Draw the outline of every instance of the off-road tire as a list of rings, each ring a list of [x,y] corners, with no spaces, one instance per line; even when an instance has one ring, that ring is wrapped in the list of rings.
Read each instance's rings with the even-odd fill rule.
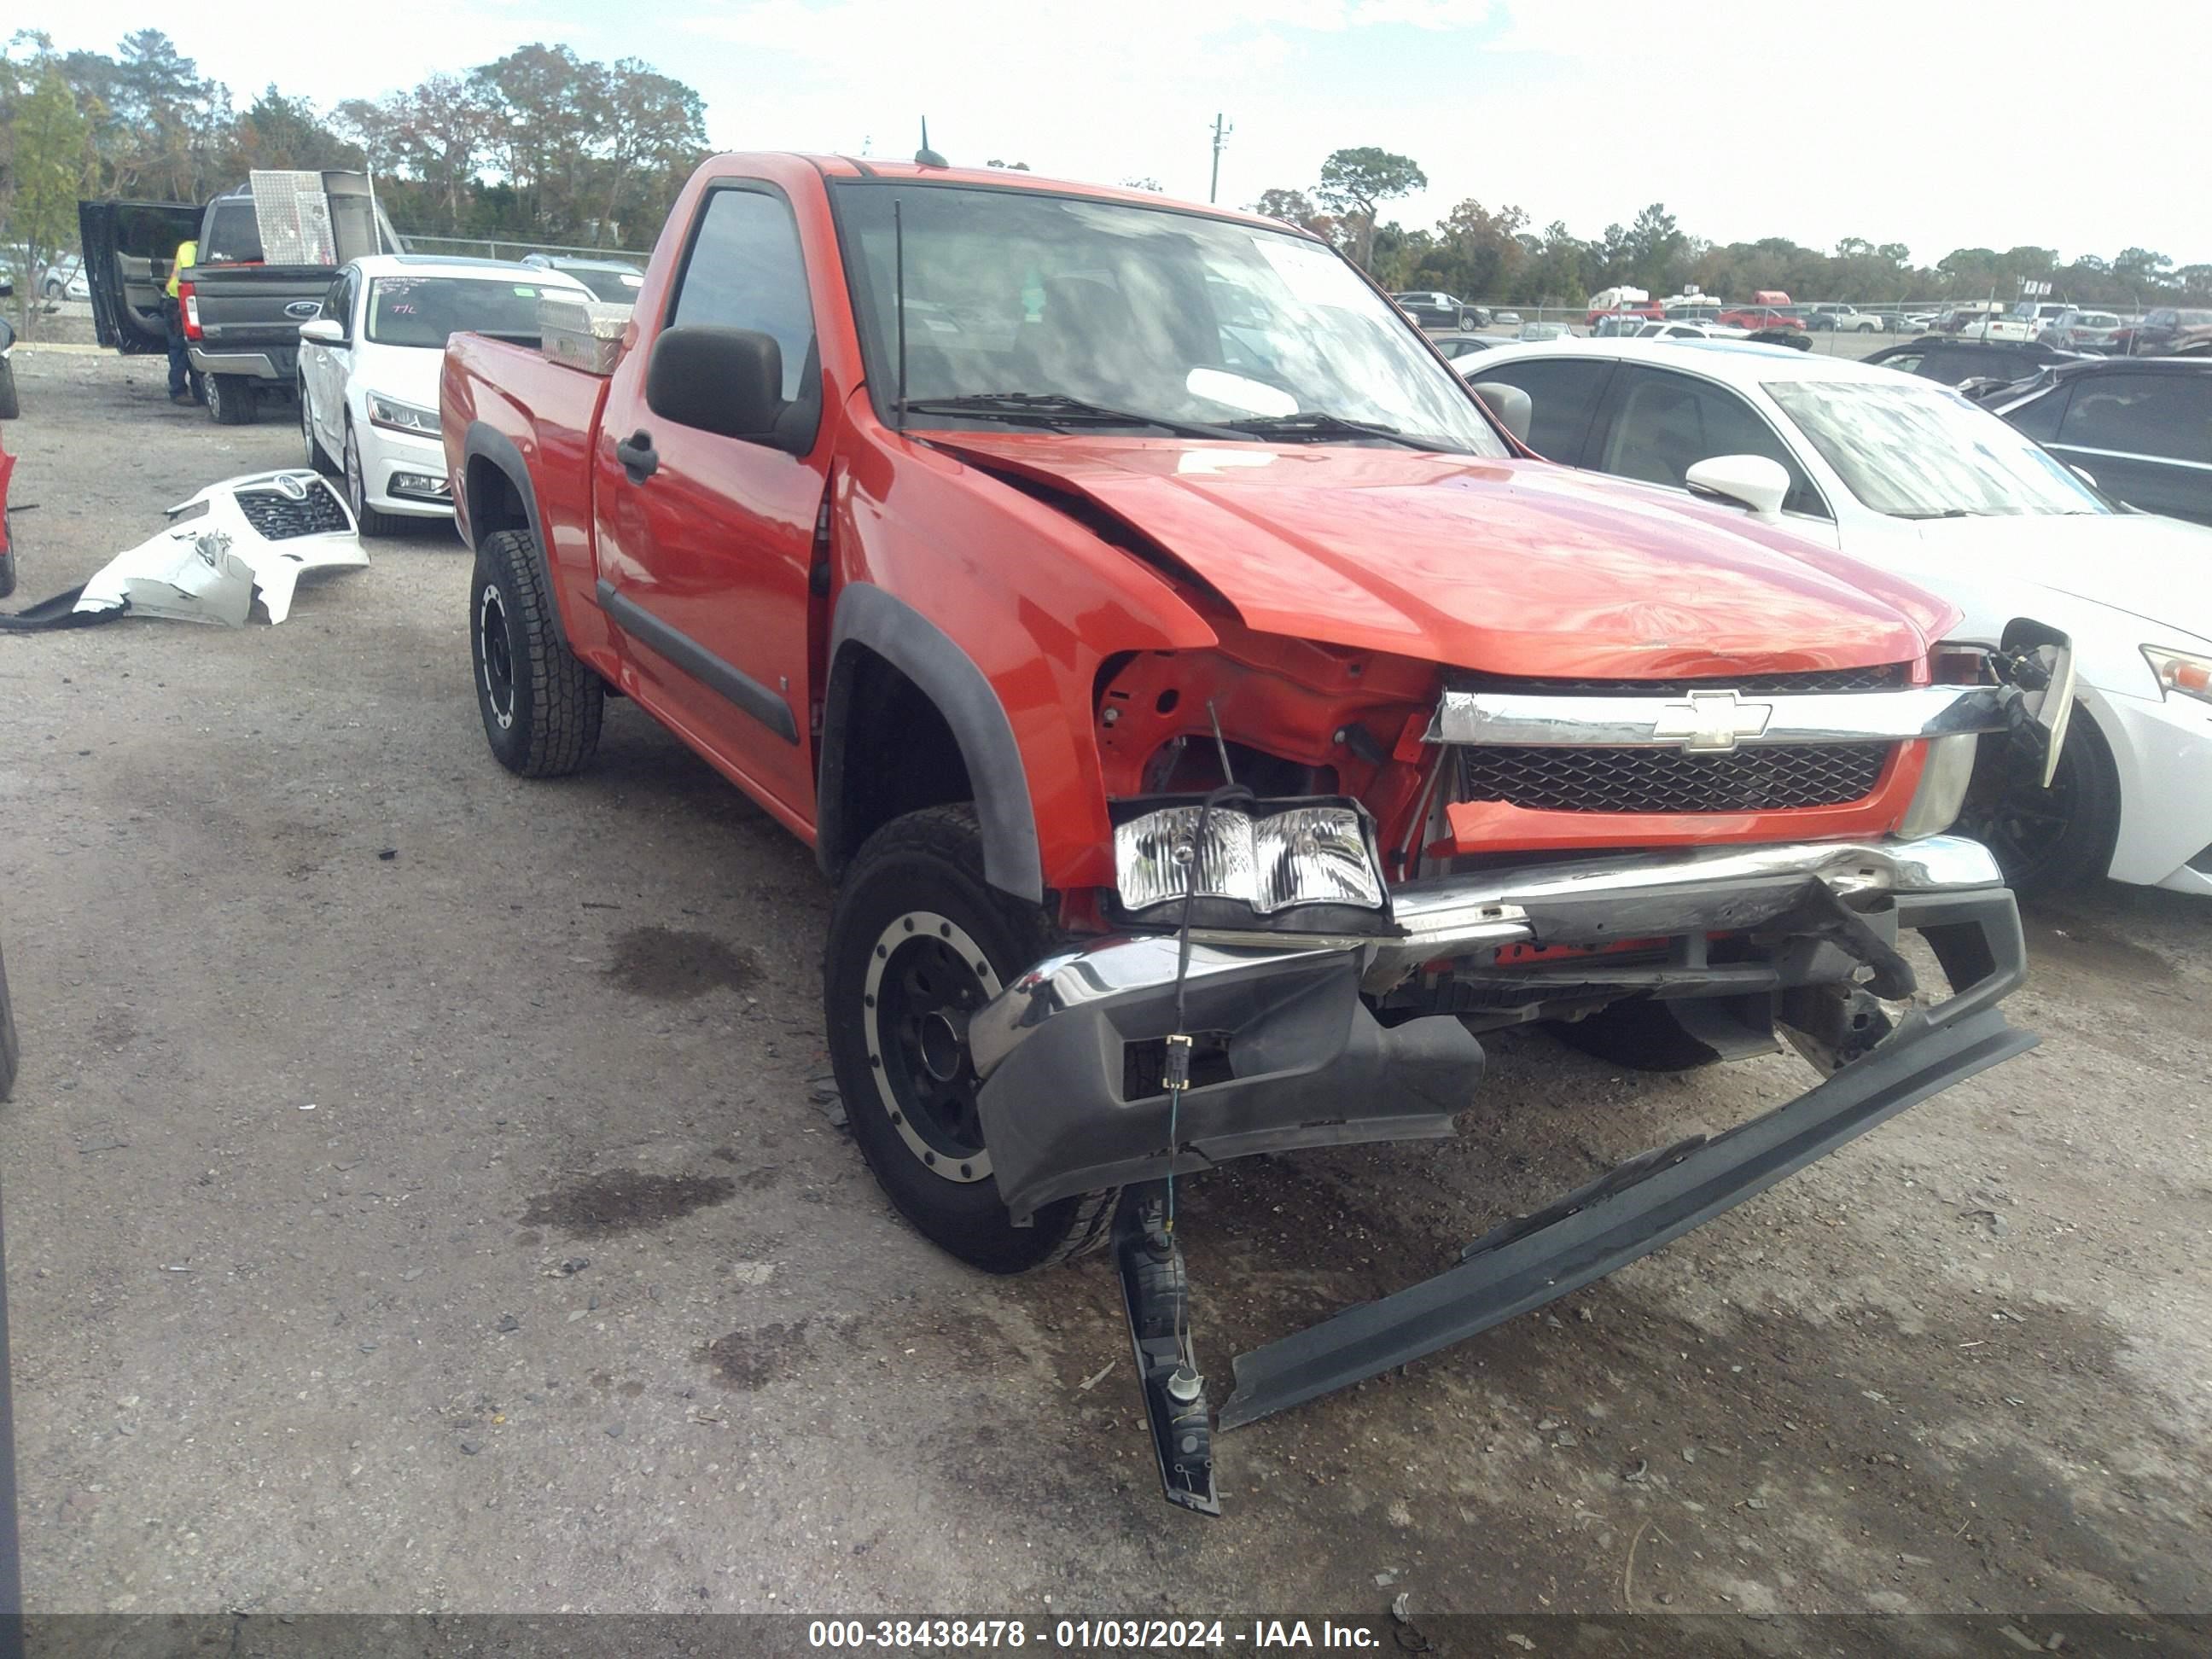
[[[307,387],[303,379],[298,385],[296,392],[301,436],[306,464],[317,472],[326,477],[337,477],[341,470],[331,460],[314,434],[312,421],[312,410]]]
[[[7,551],[0,553],[0,599],[12,595],[17,585],[17,562],[16,555],[11,544]]]
[[[12,420],[21,417],[20,403],[11,360],[0,356],[0,420]]]
[[[384,512],[368,505],[365,472],[360,455],[357,440],[349,420],[346,429],[343,469],[343,489],[349,507],[355,518],[358,532],[364,537],[390,537],[399,533],[409,526],[406,518]]]
[[[2077,702],[2072,712],[2058,768],[2047,799],[2031,780],[2004,777],[2005,746],[1997,739],[1986,739],[1956,830],[1984,843],[1994,854],[2010,886],[2021,892],[2051,891],[2083,884],[2106,874],[2115,849],[2122,805],[2117,767],[2107,742],[2086,708]],[[2023,816],[2048,804],[2055,815],[2036,825]]]
[[[896,1125],[878,1081],[888,1035],[877,1029],[878,1007],[868,994],[869,971],[884,939],[917,913],[944,919],[957,938],[972,943],[1001,986],[1066,942],[1043,910],[990,887],[985,878],[981,838],[974,807],[965,804],[927,808],[895,819],[868,837],[845,874],[833,910],[824,963],[824,1007],[831,1058],[854,1139],[891,1202],[918,1231],[961,1261],[990,1273],[1018,1273],[1072,1260],[1105,1242],[1119,1189],[1079,1194],[1042,1206],[1027,1227],[1015,1227],[994,1176],[957,1180],[927,1167]]]
[[[511,772],[532,779],[569,775],[589,763],[601,732],[605,689],[603,681],[569,649],[554,629],[553,597],[545,586],[528,531],[506,530],[484,537],[477,551],[471,586],[468,618],[474,684],[487,739],[495,758]]]
[[[212,420],[218,424],[235,426],[255,423],[258,414],[258,391],[251,379],[235,374],[214,374],[203,376],[203,397]]]

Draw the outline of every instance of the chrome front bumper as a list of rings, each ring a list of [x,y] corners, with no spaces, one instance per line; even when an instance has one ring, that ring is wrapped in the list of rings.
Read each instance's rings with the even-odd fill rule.
[[[1884,895],[1963,893],[2003,887],[2002,875],[1985,847],[1961,836],[1941,836],[1912,842],[1824,842],[1692,848],[1668,853],[1583,860],[1404,884],[1392,890],[1389,926],[1372,935],[1328,935],[1207,930],[1194,931],[1189,975],[1192,984],[1269,962],[1356,952],[1365,992],[1385,991],[1422,963],[1514,944],[1602,944],[1622,939],[1753,927],[1787,909],[1808,878],[1819,878],[1840,899],[1862,902]],[[1173,979],[1177,951],[1171,935],[1107,936],[1037,963],[973,1018],[969,1042],[979,1077],[987,1078],[1024,1037],[1056,1013]]]
[[[1757,928],[1802,905],[1815,882],[1855,912],[1888,911],[1884,925],[1940,926],[1962,904],[2011,914],[2011,898],[1987,849],[1962,837],[1942,836],[1909,842],[1821,842],[1723,848],[1561,863],[1410,884],[1394,890],[1389,926],[1367,937],[1212,933],[1192,938],[1181,1030],[1217,1034],[1227,1074],[1186,1093],[1172,1162],[1177,1170],[1200,1170],[1232,1157],[1327,1144],[1448,1135],[1482,1073],[1482,1048],[1455,1018],[1434,1015],[1382,1025],[1363,999],[1395,985],[1423,964],[1511,944],[1576,945]],[[1173,1003],[1180,948],[1172,935],[1105,937],[1035,964],[971,1018],[967,1042],[982,1089],[978,1101],[1002,1196],[1018,1217],[1059,1196],[1164,1174],[1170,1166],[1164,1095],[1129,1091],[1128,1052],[1178,1030]]]

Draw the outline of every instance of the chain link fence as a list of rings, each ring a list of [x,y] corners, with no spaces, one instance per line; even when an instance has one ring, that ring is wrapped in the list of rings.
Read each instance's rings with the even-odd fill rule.
[[[532,253],[557,258],[626,261],[643,268],[649,261],[651,251],[554,244],[540,241],[498,238],[462,238],[403,234],[410,252],[514,261]]]

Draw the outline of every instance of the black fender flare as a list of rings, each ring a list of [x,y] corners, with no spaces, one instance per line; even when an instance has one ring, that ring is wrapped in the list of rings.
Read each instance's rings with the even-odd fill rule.
[[[521,504],[532,542],[532,555],[544,591],[550,600],[550,616],[556,636],[565,648],[569,643],[550,565],[549,544],[544,532],[531,471],[517,445],[505,434],[482,421],[471,423],[463,445],[463,477],[479,459],[503,474]],[[467,541],[472,551],[479,540],[472,513],[466,520]]]
[[[819,767],[817,852],[822,869],[834,882],[854,853],[843,820],[845,737],[853,719],[851,703],[859,658],[847,646],[866,647],[902,672],[933,702],[951,729],[967,769],[982,836],[986,878],[993,885],[1018,898],[1042,904],[1044,895],[1034,811],[1022,757],[1006,711],[988,679],[965,651],[912,606],[872,583],[848,583],[840,590],[832,623]]]

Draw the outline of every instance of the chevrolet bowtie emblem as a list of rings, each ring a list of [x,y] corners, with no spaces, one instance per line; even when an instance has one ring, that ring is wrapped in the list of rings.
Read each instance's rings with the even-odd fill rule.
[[[1655,738],[1677,740],[1687,752],[1725,752],[1734,750],[1740,741],[1762,735],[1773,713],[1773,704],[1742,702],[1735,690],[1689,692],[1684,701],[1662,705],[1652,727]]]

